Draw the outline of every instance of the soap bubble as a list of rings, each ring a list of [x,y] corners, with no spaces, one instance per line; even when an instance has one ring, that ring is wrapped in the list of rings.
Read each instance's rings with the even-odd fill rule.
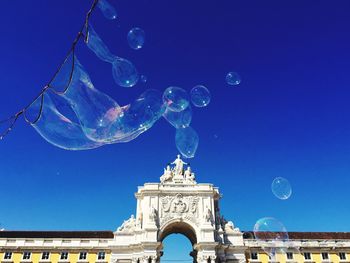
[[[168,107],[165,111],[163,115],[163,116],[170,124],[176,128],[184,128],[189,126],[191,122],[192,118],[192,110],[190,105],[188,105],[188,107],[184,110],[180,112],[177,112],[171,111]]]
[[[95,88],[91,81],[89,76],[76,57],[74,71],[70,87],[68,89],[62,96],[69,102],[88,138],[100,142],[105,142],[110,140],[114,137],[110,132],[111,125],[114,125],[121,111],[117,102],[107,95]]]
[[[125,106],[121,107],[112,98],[95,88],[92,83],[89,76],[75,56],[72,75],[68,70],[60,71],[53,82],[57,88],[62,89],[62,85],[66,85],[68,79],[70,79],[68,88],[63,92],[58,92],[52,87],[34,103],[28,109],[25,114],[27,121],[49,142],[63,149],[78,150],[90,149],[98,147],[105,144],[127,142],[134,139],[147,130],[163,115],[166,107],[163,101],[162,92],[157,90],[149,89],[144,92],[133,102]],[[68,60],[61,67],[69,69],[72,61]]]
[[[113,63],[113,62],[116,58],[116,56],[112,54],[106,45],[93,28],[91,24],[89,24],[88,32],[88,36],[86,44],[90,50],[91,50],[95,53],[98,58],[106,62]]]
[[[238,73],[236,72],[229,72],[226,76],[226,80],[227,84],[232,85],[236,85],[240,84],[241,80],[241,79]]]
[[[173,111],[178,112],[179,112],[187,108],[189,104],[189,101],[187,92],[183,89],[178,87],[172,86],[166,89],[163,94],[163,99],[168,108]]]
[[[127,136],[124,140],[128,141],[134,138],[147,130],[161,117],[165,110],[165,106],[162,100],[162,93],[157,90],[152,89],[148,89],[143,93],[132,103],[123,109],[123,113],[120,118],[119,122],[122,128],[117,132],[122,132],[122,134],[130,134],[130,136]]]
[[[126,87],[130,87],[134,86],[138,82],[139,76],[137,71],[135,67],[129,60],[117,57],[114,61],[113,64],[112,73],[115,81],[119,86]]]
[[[193,88],[192,89],[190,93],[191,97],[191,100],[194,106],[199,107],[204,107],[208,105],[210,101],[211,97],[209,90],[204,86],[202,85],[198,85]]]
[[[115,81],[119,86],[126,87],[130,87],[134,86],[138,82],[139,76],[137,71],[133,63],[126,59],[113,55],[109,50],[102,40],[94,30],[90,24],[89,29],[89,35],[87,43],[88,48],[92,50],[96,55],[99,58],[104,61],[112,64],[112,74]]]
[[[186,158],[193,158],[195,155],[196,151],[198,147],[199,138],[197,132],[191,127],[187,127],[185,128],[179,128],[176,130],[176,134],[175,138],[176,146],[180,153]]]
[[[129,31],[127,37],[128,43],[131,48],[136,50],[142,48],[144,44],[145,40],[145,33],[141,28],[135,27]]]
[[[106,18],[112,20],[117,18],[117,13],[114,7],[106,0],[98,0],[97,5],[105,17]]]
[[[282,177],[278,177],[274,179],[271,186],[271,189],[274,195],[278,198],[282,200],[286,200],[287,199],[291,196],[292,192],[292,189],[290,184],[288,180]]]
[[[104,144],[93,141],[87,138],[80,125],[80,124],[69,118],[61,113],[54,103],[53,97],[57,99],[60,96],[58,95],[47,92],[40,97],[26,110],[25,115],[27,121],[30,122],[32,127],[48,142],[60,148],[68,150],[86,150],[96,148]],[[41,100],[43,99],[42,110],[40,115]],[[70,104],[66,102],[68,106]]]
[[[254,228],[254,234],[256,239],[261,241],[265,240],[269,240],[273,241],[269,245],[269,247],[263,247],[264,251],[273,259],[275,258],[277,252],[283,252],[288,246],[288,242],[289,238],[288,233],[284,225],[278,220],[272,217],[265,217],[260,219],[255,223]]]
[[[147,77],[145,75],[141,75],[140,77],[140,81],[144,83],[148,82],[147,81]]]

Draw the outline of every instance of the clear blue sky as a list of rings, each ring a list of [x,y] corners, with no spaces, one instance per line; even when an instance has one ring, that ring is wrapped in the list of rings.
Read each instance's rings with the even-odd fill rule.
[[[204,84],[211,90],[212,100],[208,107],[194,110],[193,127],[199,132],[200,140],[197,156],[190,162],[199,182],[211,182],[220,187],[223,196],[221,211],[241,229],[250,230],[258,218],[269,216],[279,218],[290,231],[350,231],[350,190],[350,108],[349,104],[350,90],[350,33],[350,1],[251,1],[239,0],[205,1],[111,0],[119,15],[117,21],[106,21],[97,9],[91,22],[113,52],[134,62],[140,72],[148,76],[147,84],[139,84],[131,89],[119,87],[114,84],[109,65],[98,60],[82,45],[77,56],[88,71],[96,87],[114,98],[121,104],[128,103],[148,87],[162,90],[171,85],[177,85],[189,90],[196,84]],[[20,120],[13,132],[0,143],[0,221],[5,228],[15,230],[114,230],[135,211],[134,193],[142,183],[158,181],[164,166],[175,158],[177,152],[174,142],[174,129],[161,119],[154,127],[130,143],[110,145],[88,151],[65,151],[48,144],[29,126]],[[26,1],[1,1],[0,34],[0,115],[4,117],[20,109],[42,88],[66,53],[82,23],[91,1],[50,1],[38,0]],[[270,185],[276,176],[288,177],[293,187],[293,196],[285,202],[277,199],[271,194]],[[143,28],[147,34],[144,48],[136,51],[129,48],[126,41],[127,31],[135,26]],[[242,75],[242,84],[232,88],[225,83],[226,73],[233,69]]]

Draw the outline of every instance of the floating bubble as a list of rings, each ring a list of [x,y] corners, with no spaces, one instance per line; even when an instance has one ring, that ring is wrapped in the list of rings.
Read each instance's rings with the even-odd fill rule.
[[[140,81],[144,83],[148,82],[147,81],[147,77],[145,75],[141,75],[140,77]]]
[[[104,61],[112,64],[112,73],[114,80],[119,86],[126,87],[130,87],[134,86],[138,82],[139,76],[137,70],[133,64],[133,63],[128,60],[124,58],[118,57],[112,54],[102,40],[93,29],[91,25],[89,27],[89,37],[87,42],[87,46],[95,53],[97,57]]]
[[[32,122],[31,125],[46,141],[60,148],[68,150],[86,150],[96,148],[102,145],[102,144],[91,140],[87,138],[80,125],[80,124],[69,118],[61,113],[56,106],[52,98],[58,97],[60,96],[47,92],[40,97],[26,110],[25,114],[27,121]],[[40,115],[41,101],[43,98],[42,110]],[[66,105],[69,105],[68,101]]]
[[[183,89],[178,87],[172,86],[166,89],[163,94],[163,100],[169,109],[173,111],[178,112],[182,111],[188,107],[189,103],[188,95],[186,91]]]
[[[209,91],[205,86],[201,85],[198,85],[193,88],[192,89],[190,93],[191,97],[191,100],[194,106],[199,107],[204,107],[208,105],[211,99],[211,96]]]
[[[129,136],[124,136],[123,141],[126,142],[131,140],[135,138],[140,134],[151,128],[156,121],[161,117],[165,110],[165,106],[162,100],[162,94],[157,90],[152,89],[148,89],[143,93],[132,103],[123,108],[123,113],[119,121],[120,125],[120,129],[116,130],[116,134],[120,134],[123,135],[127,134]]]
[[[113,64],[112,73],[115,81],[119,86],[126,87],[130,87],[134,86],[138,82],[139,76],[137,71],[135,67],[129,60],[117,57],[114,61]]]
[[[286,200],[287,199],[291,196],[292,192],[292,189],[290,184],[288,180],[282,177],[278,177],[274,179],[271,186],[271,189],[274,195],[278,198],[282,200]]]
[[[110,133],[111,126],[116,122],[121,111],[119,106],[116,101],[104,93],[94,88],[89,76],[76,57],[74,71],[70,87],[68,89],[62,96],[69,102],[79,121],[87,137],[98,142],[107,142],[113,139],[113,134]]]
[[[283,253],[287,247],[289,238],[288,233],[284,225],[278,220],[272,217],[265,217],[260,219],[255,223],[254,228],[254,235],[257,240],[269,240],[274,241],[269,244],[269,247],[263,247],[264,250],[274,262],[277,253]]]
[[[166,108],[160,91],[149,89],[144,92],[131,104],[121,107],[110,97],[94,87],[87,73],[76,57],[74,59],[73,73],[70,75],[70,71],[64,71],[68,76],[57,76],[56,84],[66,83],[66,79],[70,79],[68,88],[62,93],[57,91],[53,88],[49,90],[27,109],[26,114],[27,119],[38,132],[49,142],[63,149],[80,150],[95,148],[105,144],[127,142],[134,139],[147,130],[162,116]],[[72,61],[66,61],[67,64]]]
[[[236,72],[229,72],[226,76],[226,80],[227,84],[232,85],[236,85],[240,84],[241,80],[241,79],[238,73]]]
[[[163,116],[170,124],[176,128],[184,128],[189,126],[191,122],[192,118],[192,110],[190,105],[188,105],[188,107],[184,110],[180,112],[177,112],[171,111],[168,107],[165,111],[163,115]]]
[[[136,50],[142,48],[144,44],[145,40],[145,33],[141,28],[135,27],[129,31],[127,37],[128,43],[131,48]]]
[[[117,13],[114,7],[106,0],[98,0],[97,5],[105,17],[106,18],[112,20],[117,18]]]
[[[196,151],[198,147],[199,139],[197,132],[191,127],[188,127],[184,128],[177,128],[176,133],[175,140],[177,148],[182,155],[187,158],[193,158],[195,155]]]
[[[95,53],[98,58],[106,62],[113,63],[116,58],[116,56],[112,54],[106,45],[93,28],[91,24],[89,24],[88,32],[88,36],[86,44],[90,50],[91,50]]]

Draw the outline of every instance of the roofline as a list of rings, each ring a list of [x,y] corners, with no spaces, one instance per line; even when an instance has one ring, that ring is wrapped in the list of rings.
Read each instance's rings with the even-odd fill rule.
[[[84,238],[109,239],[113,239],[114,235],[112,231],[8,231],[4,230],[6,231],[0,231],[0,238],[59,238],[70,238],[75,238],[80,239]]]

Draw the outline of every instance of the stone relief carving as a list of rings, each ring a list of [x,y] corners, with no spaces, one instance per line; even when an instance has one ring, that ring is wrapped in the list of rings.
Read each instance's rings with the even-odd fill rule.
[[[134,216],[135,215],[131,215],[131,216],[127,221],[126,219],[120,227],[118,227],[117,232],[130,233],[134,232],[135,230],[136,224],[136,220]]]
[[[174,218],[179,218],[186,219],[193,222],[197,224],[198,199],[198,197],[192,196],[183,196],[182,194],[178,194],[174,196],[165,196],[161,197],[161,210],[162,208],[160,219],[161,226],[166,222]]]

